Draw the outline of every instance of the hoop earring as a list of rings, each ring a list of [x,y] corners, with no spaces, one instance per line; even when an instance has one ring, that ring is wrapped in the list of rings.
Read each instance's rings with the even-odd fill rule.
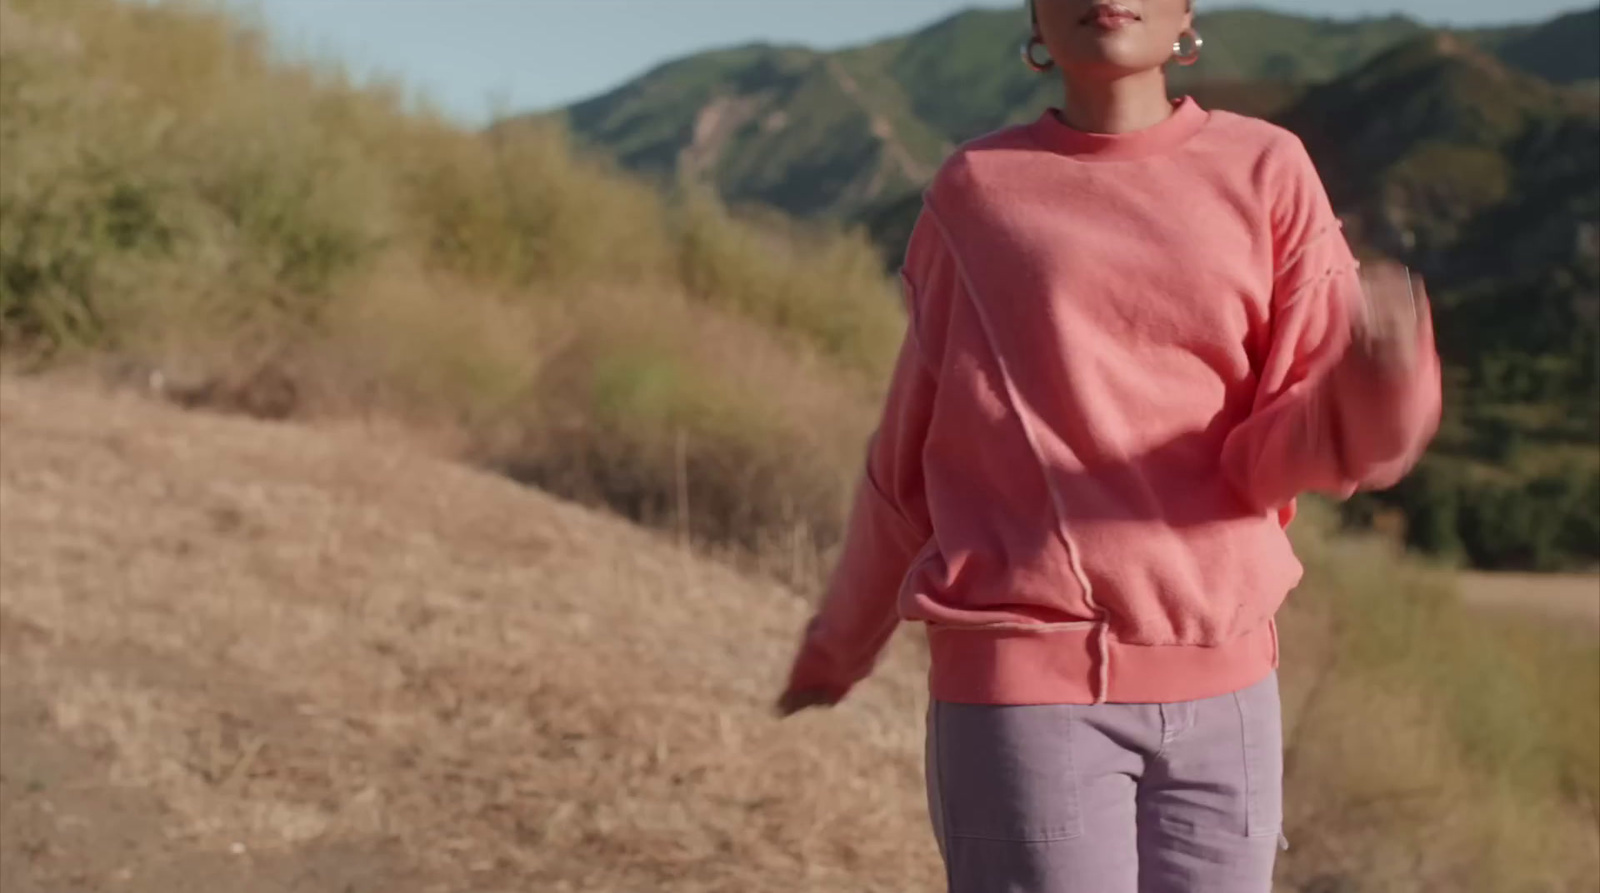
[[[1021,55],[1026,65],[1033,71],[1037,73],[1044,73],[1054,68],[1055,64],[1053,59],[1046,58],[1042,63],[1035,58],[1034,48],[1044,46],[1042,39],[1039,35],[1035,34],[1021,46]]]
[[[1194,28],[1185,29],[1173,46],[1174,59],[1178,65],[1187,67],[1195,64],[1199,61],[1204,42],[1200,34]],[[1184,46],[1187,41],[1188,47]]]

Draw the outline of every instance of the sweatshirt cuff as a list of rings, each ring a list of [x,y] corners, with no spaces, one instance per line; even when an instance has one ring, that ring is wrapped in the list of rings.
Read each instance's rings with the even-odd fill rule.
[[[1414,366],[1405,370],[1383,369],[1351,348],[1331,373],[1332,395],[1337,413],[1340,448],[1344,477],[1362,488],[1385,488],[1398,482],[1420,456],[1438,427],[1441,405],[1441,368],[1430,326],[1425,324],[1418,330]]]
[[[826,693],[836,699],[842,699],[856,683],[824,649],[817,634],[819,630],[819,620],[813,619],[807,627],[798,652],[791,667],[786,687],[786,691],[817,691]]]

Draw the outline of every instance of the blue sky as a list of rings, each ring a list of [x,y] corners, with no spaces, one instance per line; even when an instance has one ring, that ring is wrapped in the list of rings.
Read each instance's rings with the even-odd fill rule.
[[[1022,9],[1022,1],[970,0],[236,0],[236,5],[253,9],[287,50],[343,60],[357,73],[382,72],[427,95],[464,123],[481,123],[497,110],[520,111],[554,106],[601,92],[661,62],[707,48],[760,40],[835,48],[904,32],[971,6]],[[1580,0],[1376,0],[1267,0],[1255,4],[1297,12],[1342,17],[1399,11],[1427,21],[1465,24],[1540,19],[1584,4]],[[1239,4],[1199,0],[1203,9]]]

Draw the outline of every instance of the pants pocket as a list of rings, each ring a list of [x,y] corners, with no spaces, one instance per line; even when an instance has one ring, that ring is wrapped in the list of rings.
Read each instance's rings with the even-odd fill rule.
[[[1235,694],[1241,727],[1245,781],[1247,835],[1254,837],[1282,837],[1283,821],[1282,795],[1283,775],[1283,744],[1280,697],[1277,674],[1273,673],[1264,681]]]
[[[933,703],[929,718],[929,781],[938,788],[930,797],[930,806],[937,811],[933,821],[945,839],[977,839],[1012,842],[1038,842],[1068,840],[1083,834],[1072,748],[1072,705],[999,706]]]

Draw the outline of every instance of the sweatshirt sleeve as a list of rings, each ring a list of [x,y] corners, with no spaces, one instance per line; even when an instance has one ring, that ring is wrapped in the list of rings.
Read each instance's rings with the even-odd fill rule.
[[[1223,447],[1223,468],[1238,492],[1258,512],[1282,508],[1303,492],[1317,491],[1345,499],[1357,491],[1393,485],[1414,465],[1437,429],[1440,411],[1440,369],[1428,306],[1420,307],[1415,366],[1402,374],[1370,367],[1352,346],[1351,325],[1364,306],[1358,267],[1311,160],[1298,140],[1288,140],[1275,176],[1269,174],[1275,271],[1269,336],[1257,381],[1257,395],[1251,414],[1231,432]]]
[[[840,559],[818,611],[807,627],[789,677],[789,690],[820,690],[840,698],[869,673],[899,621],[897,596],[910,566],[932,535],[923,481],[922,455],[932,412],[936,385],[937,347],[928,336],[927,316],[949,303],[947,289],[956,288],[959,277],[937,230],[924,211],[913,232],[901,276],[909,312],[908,328],[901,347],[881,419],[869,447],[864,473],[859,483]]]

